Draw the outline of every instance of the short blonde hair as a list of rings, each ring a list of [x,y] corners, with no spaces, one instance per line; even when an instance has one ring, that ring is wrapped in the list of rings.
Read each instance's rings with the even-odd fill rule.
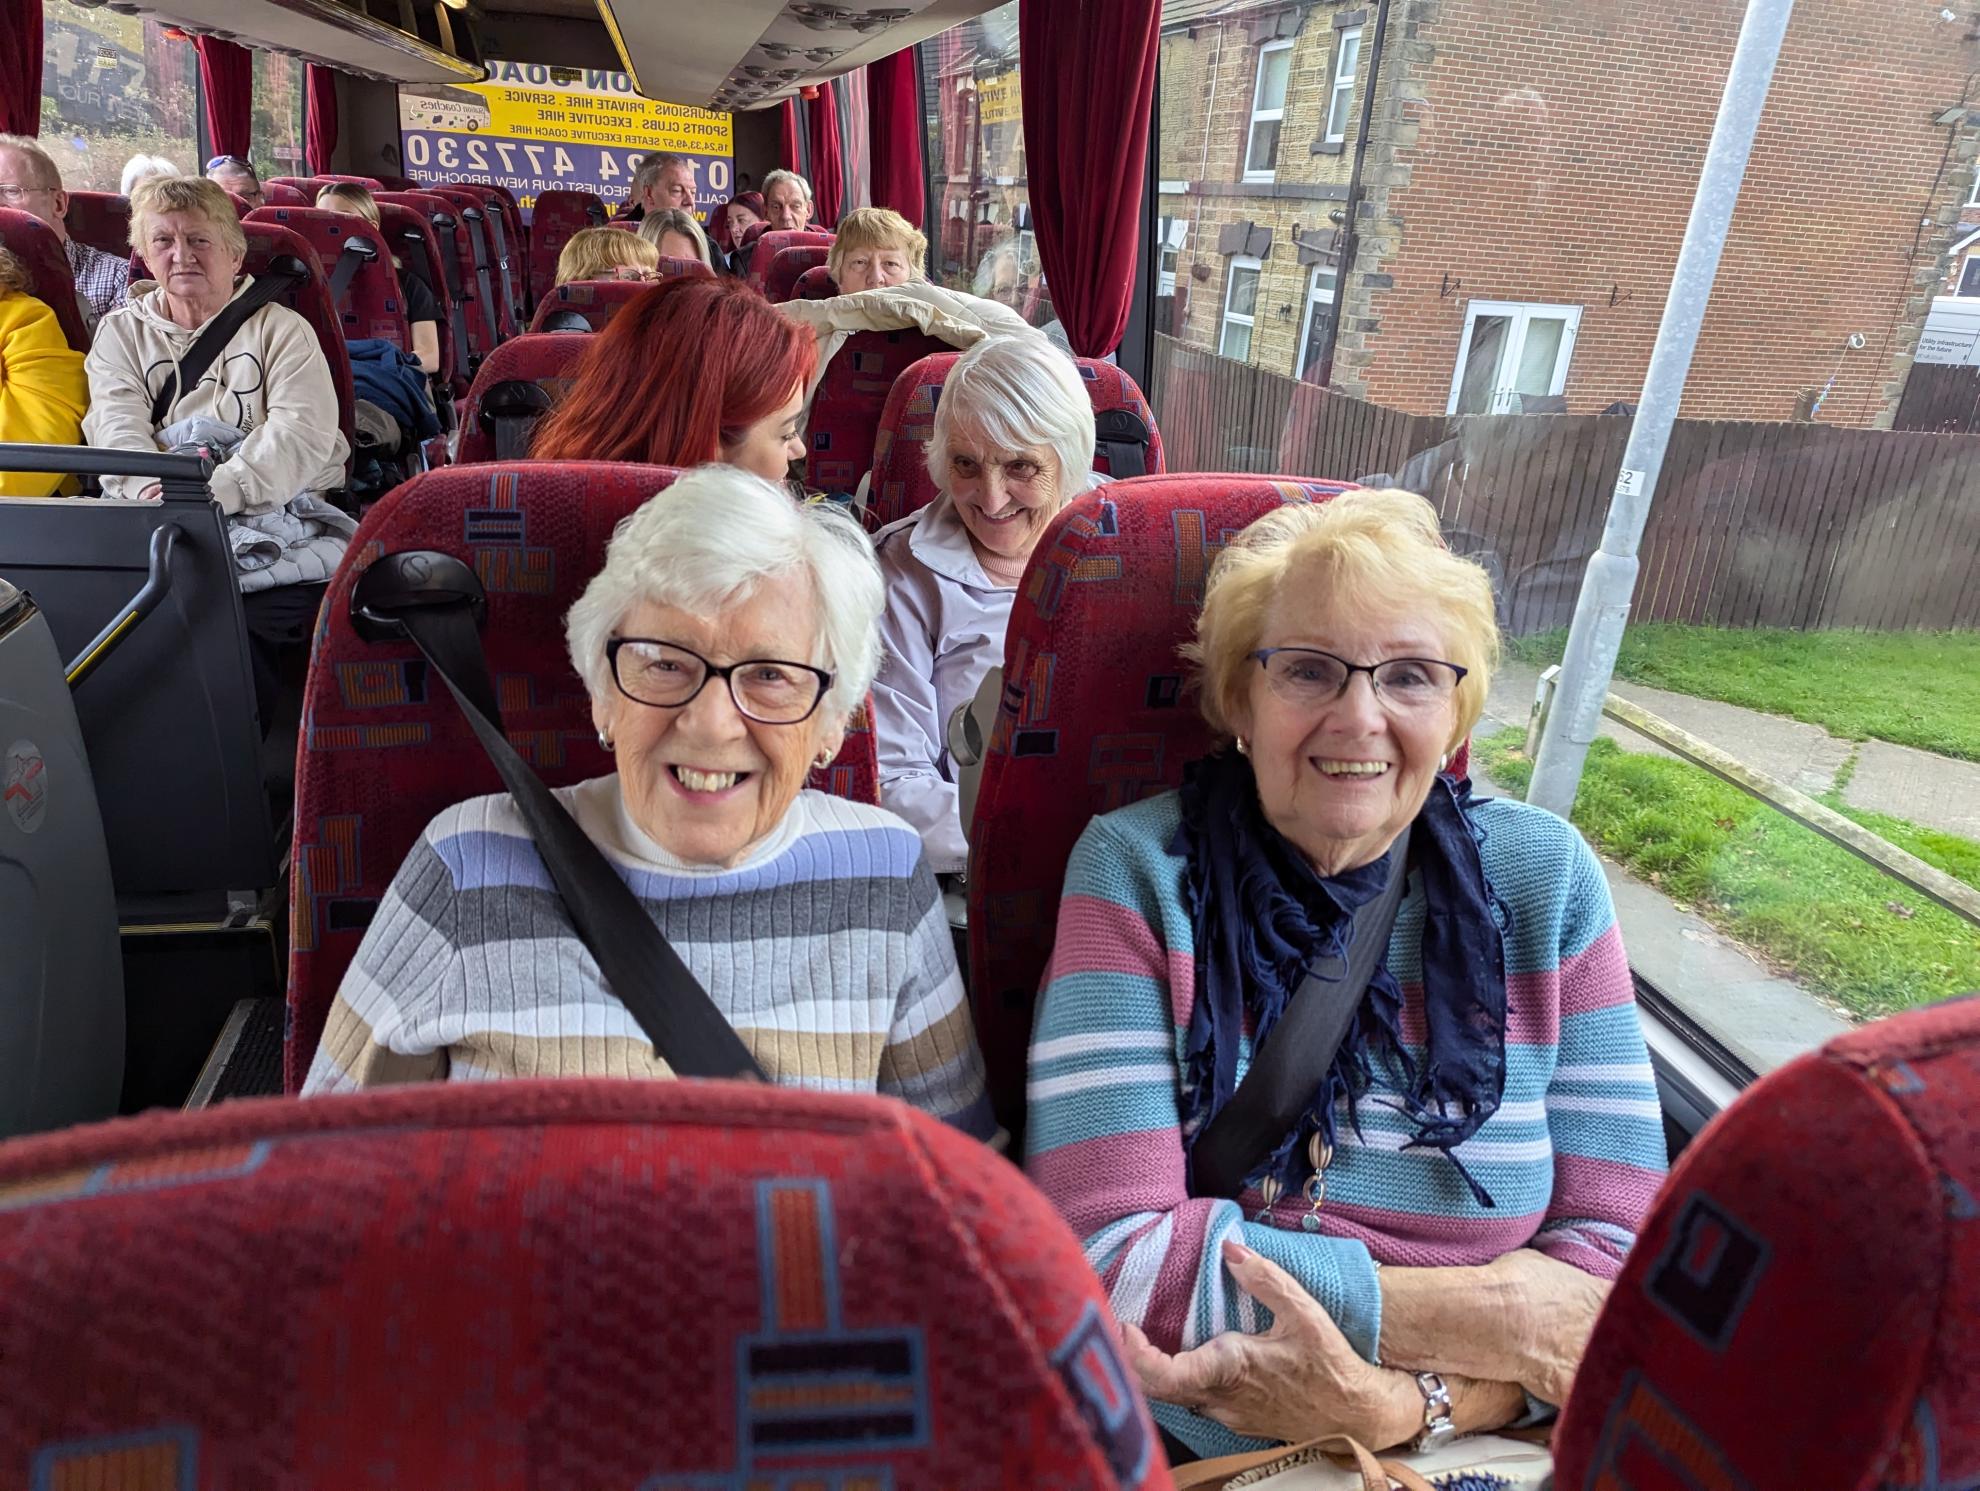
[[[1457,719],[1447,748],[1455,750],[1481,718],[1500,644],[1491,578],[1481,565],[1450,552],[1442,540],[1435,511],[1423,497],[1396,488],[1349,491],[1324,502],[1287,504],[1254,521],[1228,545],[1211,566],[1194,642],[1183,647],[1184,656],[1198,668],[1201,712],[1216,731],[1234,735],[1249,691],[1251,656],[1261,645],[1267,611],[1295,570],[1325,604],[1359,614],[1397,613],[1434,622],[1443,635],[1444,659],[1468,670],[1456,693]]]
[[[370,222],[374,227],[381,226],[381,216],[377,202],[368,188],[356,183],[333,183],[320,190],[315,200],[315,207],[325,209],[327,204],[336,204],[327,210],[346,209]]]
[[[142,254],[152,217],[173,212],[194,213],[208,218],[220,239],[238,256],[246,257],[247,239],[229,194],[219,185],[206,177],[153,177],[139,183],[131,198],[131,242],[134,249]]]
[[[712,258],[707,237],[701,225],[692,214],[680,209],[667,209],[646,214],[638,227],[638,236],[653,245],[657,256],[661,253],[661,242],[664,234],[671,232],[690,238],[696,246],[696,256],[703,264],[712,266]]]
[[[909,260],[911,281],[925,280],[924,265],[927,252],[927,239],[899,214],[889,209],[868,207],[853,210],[842,217],[836,236],[828,251],[827,270],[837,281],[846,256],[855,251],[880,251],[891,249],[899,251]]]
[[[651,270],[657,268],[659,256],[657,249],[636,232],[599,226],[585,228],[572,235],[560,253],[555,278],[556,285],[612,277],[612,272],[623,267]]]

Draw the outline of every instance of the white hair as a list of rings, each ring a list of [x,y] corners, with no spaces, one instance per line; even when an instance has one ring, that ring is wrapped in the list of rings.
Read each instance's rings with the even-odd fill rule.
[[[772,189],[779,184],[793,183],[801,190],[804,200],[809,203],[815,200],[811,185],[806,179],[794,172],[784,169],[776,169],[766,175],[760,189],[766,203]]]
[[[800,504],[778,485],[732,466],[710,463],[685,474],[618,524],[602,567],[565,618],[571,661],[595,700],[614,690],[606,655],[607,641],[642,600],[712,619],[764,582],[796,574],[808,580],[820,611],[819,633],[811,662],[835,675],[825,703],[833,724],[843,722],[869,691],[882,659],[877,626],[885,601],[883,578],[869,542],[857,521],[833,502]]]
[[[155,176],[177,177],[184,174],[174,163],[162,156],[139,153],[132,156],[124,166],[120,180],[120,194],[129,197],[138,183],[145,179]]]
[[[958,424],[968,426],[1004,452],[1046,446],[1058,456],[1060,489],[1069,495],[1088,488],[1096,443],[1095,413],[1078,365],[1039,335],[993,336],[977,343],[958,360],[946,376],[937,403],[925,460],[937,487],[946,491],[952,433]]]

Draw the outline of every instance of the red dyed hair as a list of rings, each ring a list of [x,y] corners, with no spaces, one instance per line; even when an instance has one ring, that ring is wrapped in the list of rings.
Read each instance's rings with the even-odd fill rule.
[[[747,190],[721,203],[710,212],[709,219],[710,235],[725,252],[732,251],[739,246],[730,230],[727,211],[731,205],[740,204],[750,211],[761,221],[767,221],[767,209],[761,193]]]
[[[666,280],[628,302],[614,315],[576,364],[570,393],[538,428],[530,454],[537,459],[626,461],[686,467],[717,460],[754,424],[771,416],[808,382],[817,364],[814,332],[776,312],[754,289],[736,279],[693,276]]]

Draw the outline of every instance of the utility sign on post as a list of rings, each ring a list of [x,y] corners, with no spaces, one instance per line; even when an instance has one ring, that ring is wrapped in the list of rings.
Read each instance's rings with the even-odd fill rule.
[[[538,193],[547,189],[589,190],[614,208],[626,199],[640,158],[656,151],[683,155],[694,166],[698,214],[733,192],[733,132],[731,116],[688,106],[654,101],[637,94],[627,73],[493,61],[485,84],[401,87],[399,97],[403,173],[419,185],[488,182],[510,188],[528,218]]]

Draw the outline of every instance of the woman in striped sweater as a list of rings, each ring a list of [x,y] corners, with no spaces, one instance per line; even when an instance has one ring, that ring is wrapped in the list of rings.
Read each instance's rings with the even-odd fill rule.
[[[1479,800],[1443,769],[1481,714],[1498,641],[1489,577],[1443,547],[1430,505],[1405,492],[1353,492],[1317,505],[1290,505],[1255,522],[1216,561],[1193,648],[1206,716],[1232,743],[1192,768],[1184,788],[1093,820],[1073,853],[1031,1054],[1028,1169],[1072,1223],[1108,1287],[1135,1367],[1166,1429],[1203,1455],[1340,1432],[1382,1448],[1506,1425],[1562,1401],[1609,1280],[1616,1274],[1665,1167],[1659,1108],[1606,882],[1595,857],[1567,823],[1519,802]],[[1388,945],[1349,1016],[1336,1056],[1293,1065],[1295,1121],[1254,1148],[1236,1194],[1219,1190],[1197,1142],[1233,1097],[1296,990],[1337,999],[1358,909],[1376,900],[1394,870],[1407,876]]]
[[[566,626],[572,663],[588,689],[601,744],[616,755],[618,772],[555,793],[629,886],[768,1076],[791,1086],[893,1095],[984,1138],[995,1133],[945,911],[915,830],[887,811],[803,788],[809,771],[832,760],[878,666],[879,568],[856,522],[828,505],[800,506],[767,480],[728,465],[690,471],[623,521]],[[512,797],[472,798],[435,818],[400,868],[340,987],[303,1091],[313,1094],[423,1079],[482,1080],[521,1076],[667,1077],[671,1074],[576,932]]]

